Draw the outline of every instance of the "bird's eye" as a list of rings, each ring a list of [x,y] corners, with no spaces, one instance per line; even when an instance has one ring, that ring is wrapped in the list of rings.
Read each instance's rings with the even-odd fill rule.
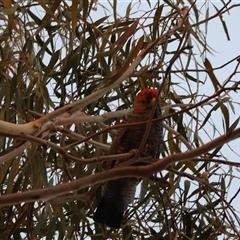
[[[141,100],[141,103],[144,104],[145,102],[145,100]]]

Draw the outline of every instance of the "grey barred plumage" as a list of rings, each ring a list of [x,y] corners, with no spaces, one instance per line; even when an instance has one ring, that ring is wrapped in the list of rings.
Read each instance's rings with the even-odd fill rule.
[[[137,185],[141,179],[135,178],[122,178],[116,180],[105,182],[102,187],[102,199],[94,215],[94,221],[105,224],[110,227],[118,228],[120,227],[124,211],[126,210],[129,204],[133,202]],[[139,125],[124,127],[119,129],[114,139],[110,149],[109,154],[117,154],[126,153],[134,149],[139,149],[145,133],[147,124],[139,124]],[[123,123],[128,123],[148,121],[152,113],[152,110],[155,104],[155,101],[158,96],[158,91],[151,89],[145,89],[137,95],[135,99],[133,112],[128,115],[124,120]],[[159,158],[161,148],[163,139],[163,128],[160,120],[151,123],[145,145],[140,154],[140,156],[152,156],[152,161]],[[117,166],[124,161],[123,160],[119,161],[112,160],[105,165],[105,169],[109,169]],[[159,118],[162,114],[159,104],[157,104],[156,109],[152,118]],[[133,165],[141,165],[147,163],[137,162]]]

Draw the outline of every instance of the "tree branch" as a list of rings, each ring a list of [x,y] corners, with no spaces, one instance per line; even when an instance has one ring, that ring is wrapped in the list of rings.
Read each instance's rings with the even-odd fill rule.
[[[149,178],[151,175],[168,168],[167,167],[171,164],[182,161],[190,160],[194,158],[210,151],[224,144],[240,137],[240,128],[239,128],[221,136],[198,148],[184,153],[179,153],[168,156],[150,165],[145,166],[114,168],[113,169],[104,171],[72,181],[73,182],[59,184],[59,185],[42,189],[31,190],[27,192],[8,194],[0,197],[0,206],[12,205],[17,204],[24,202],[47,201],[53,198],[64,194],[72,191],[76,191],[85,187],[100,183],[105,181],[112,180],[124,177],[132,177]],[[211,159],[208,161],[211,162]]]

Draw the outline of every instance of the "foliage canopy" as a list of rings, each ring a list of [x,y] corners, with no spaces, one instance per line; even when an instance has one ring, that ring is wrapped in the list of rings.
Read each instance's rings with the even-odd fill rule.
[[[240,5],[223,1],[217,4],[176,1],[130,1],[126,4],[120,1],[98,1],[94,0],[62,1],[14,1],[2,0],[0,13],[1,55],[0,76],[1,81],[0,92],[1,107],[0,112],[0,144],[1,148],[0,169],[1,194],[0,201],[0,235],[3,239],[94,239],[216,239],[220,236],[229,239],[239,239],[240,219],[234,209],[234,204],[240,189],[232,190],[231,185],[237,179],[235,167],[240,165],[228,161],[227,151],[221,152],[222,148],[230,141],[239,137],[239,101],[234,93],[239,90],[240,81],[235,79],[239,64],[239,55],[230,60],[224,59],[224,64],[216,69],[206,55],[214,53],[214,46],[209,45],[207,35],[209,23],[217,18],[222,28],[222,37],[231,40],[227,24],[222,18]],[[108,159],[107,152],[116,129],[111,126],[119,123],[124,115],[128,113],[137,92],[146,87],[158,88],[161,92],[161,104],[163,111],[165,138],[161,158],[173,157],[164,169],[158,164],[155,177],[151,179],[146,166],[146,171],[139,171],[139,175],[146,176],[139,189],[136,199],[125,214],[122,228],[118,230],[109,229],[92,222],[92,215],[101,195],[99,186],[100,182],[110,178],[105,172],[101,172],[101,162]],[[230,64],[235,64],[227,79],[219,79],[216,71],[226,68]],[[131,169],[126,167],[123,171],[116,172],[117,177],[130,174]]]

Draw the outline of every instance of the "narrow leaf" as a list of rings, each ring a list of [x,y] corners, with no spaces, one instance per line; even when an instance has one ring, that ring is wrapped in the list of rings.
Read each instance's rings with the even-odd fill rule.
[[[139,19],[137,20],[126,30],[114,44],[116,45],[121,44],[124,42],[131,36],[136,32],[136,29],[138,25],[139,21]]]
[[[206,68],[207,72],[209,76],[212,81],[213,85],[215,89],[216,92],[221,86],[218,81],[213,71],[212,65],[211,65],[210,61],[206,58],[204,62],[204,64]]]

